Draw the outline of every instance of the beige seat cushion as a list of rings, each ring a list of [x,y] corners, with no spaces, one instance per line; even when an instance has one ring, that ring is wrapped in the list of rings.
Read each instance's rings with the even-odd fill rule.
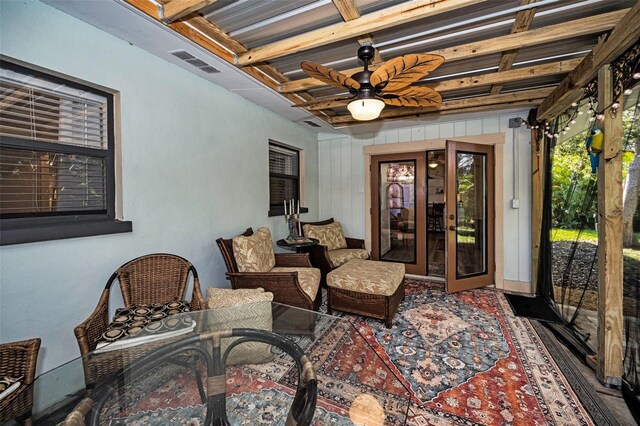
[[[320,284],[321,274],[320,270],[316,268],[302,267],[276,267],[271,270],[271,272],[298,272],[298,280],[303,291],[310,297],[312,301],[316,299],[317,292]]]
[[[346,240],[340,222],[335,222],[327,225],[313,225],[307,224],[303,226],[304,235],[309,238],[314,238],[319,240],[319,244],[327,247],[329,251],[339,249],[347,248]]]
[[[368,260],[354,259],[327,274],[327,284],[329,287],[375,295],[388,296],[393,295],[404,278],[405,272],[405,266],[401,263],[383,262]]]
[[[364,249],[338,249],[336,250],[328,251],[328,255],[332,264],[334,268],[340,266],[353,259],[368,259],[369,255],[368,251]]]
[[[271,303],[273,299],[273,294],[261,288],[251,289],[229,289],[207,288],[207,304],[210,309],[207,313],[208,326],[210,330],[220,330],[236,328],[249,328],[272,331],[272,324]],[[256,342],[245,342],[233,348],[227,358],[226,365],[247,364],[255,364],[267,362],[273,358],[270,345]],[[227,338],[222,340],[220,353],[224,354],[228,347],[236,338]]]
[[[252,236],[239,236],[232,239],[233,252],[238,268],[239,272],[269,272],[275,265],[275,258],[271,234],[269,229],[265,227],[260,227]]]

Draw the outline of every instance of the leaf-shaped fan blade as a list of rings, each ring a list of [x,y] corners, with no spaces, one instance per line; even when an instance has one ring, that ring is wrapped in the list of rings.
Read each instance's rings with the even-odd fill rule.
[[[301,69],[311,77],[315,78],[325,83],[339,87],[344,87],[357,90],[360,89],[360,84],[354,79],[339,72],[310,61],[303,61],[301,64]]]
[[[441,65],[444,61],[444,57],[438,55],[424,54],[409,54],[389,60],[373,72],[370,78],[370,84],[375,87],[387,82],[387,85],[382,89],[386,92],[394,92],[407,86],[423,77]]]
[[[393,106],[420,107],[439,106],[442,102],[442,98],[439,93],[428,87],[420,86],[422,87],[411,87],[396,93],[397,97],[391,97],[383,96],[385,103]]]

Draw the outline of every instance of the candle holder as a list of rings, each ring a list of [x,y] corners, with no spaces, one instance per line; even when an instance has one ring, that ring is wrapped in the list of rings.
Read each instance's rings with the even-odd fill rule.
[[[298,242],[305,239],[301,234],[301,227],[299,211],[299,200],[298,203],[298,211],[294,214],[294,206],[295,204],[293,200],[289,200],[289,211],[287,214],[287,202],[285,199],[285,220],[287,224],[288,228],[288,235],[285,241],[292,242]]]

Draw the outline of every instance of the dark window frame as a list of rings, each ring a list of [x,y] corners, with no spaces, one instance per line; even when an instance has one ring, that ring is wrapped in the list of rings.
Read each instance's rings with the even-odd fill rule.
[[[13,214],[0,216],[0,245],[7,245],[118,233],[132,232],[132,222],[116,219],[115,143],[115,99],[116,95],[112,92],[99,89],[89,83],[80,82],[76,79],[5,57],[0,56],[0,67],[26,73],[57,83],[105,96],[107,100],[107,149],[90,148],[8,136],[0,136],[0,149],[6,148],[84,155],[98,158],[104,158],[106,178],[105,184],[106,194],[106,210],[74,212],[57,212],[39,215],[26,213],[22,215]]]
[[[272,173],[270,166],[269,169],[269,184],[271,184],[271,177],[291,180],[296,182],[297,194],[299,200],[300,198],[302,184],[301,167],[300,160],[301,162],[301,154],[303,150],[271,139],[269,139],[269,152],[271,151],[271,147],[274,146],[283,149],[297,152],[298,156],[297,173],[295,177],[288,175],[276,173]],[[271,204],[271,195],[269,195],[269,206],[268,215],[269,217],[278,216],[284,216],[284,205],[276,204]],[[309,211],[307,207],[300,206],[300,213],[306,213]]]

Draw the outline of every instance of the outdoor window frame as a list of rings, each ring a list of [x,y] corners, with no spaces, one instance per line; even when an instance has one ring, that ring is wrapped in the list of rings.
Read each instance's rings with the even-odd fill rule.
[[[118,92],[105,88],[100,88],[90,83],[0,55],[0,68],[11,70],[33,76],[56,84],[63,85],[105,97],[107,101],[106,116],[106,149],[51,142],[36,139],[4,135],[0,135],[0,158],[4,149],[84,156],[104,161],[104,208],[87,210],[52,211],[40,214],[26,212],[0,215],[0,245],[7,245],[118,233],[131,232],[133,227],[130,221],[118,220],[116,208],[117,191],[116,178],[116,100]]]
[[[269,139],[269,157],[271,156],[272,148],[280,150],[290,151],[297,154],[296,175],[288,174],[276,173],[269,163],[269,183],[270,187],[269,192],[269,207],[268,216],[271,217],[284,215],[284,205],[283,200],[278,200],[274,202],[271,195],[271,187],[274,183],[274,179],[283,179],[295,182],[295,194],[291,197],[296,201],[300,200],[301,205],[303,203],[302,190],[303,179],[302,174],[303,166],[302,168],[303,150],[280,142]],[[301,206],[300,207],[300,213],[308,213],[308,208]]]

